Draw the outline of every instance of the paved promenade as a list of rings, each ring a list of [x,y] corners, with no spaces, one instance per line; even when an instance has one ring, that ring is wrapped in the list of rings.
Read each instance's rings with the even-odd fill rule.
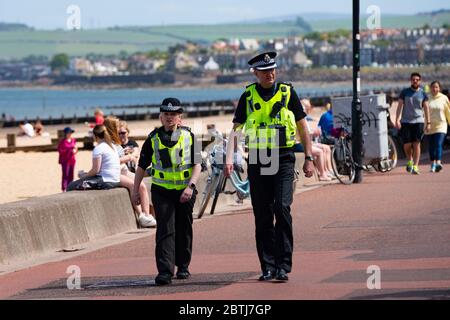
[[[363,184],[348,186],[333,184],[310,190],[296,195],[292,209],[294,225],[294,257],[293,270],[288,283],[258,282],[259,266],[255,247],[253,213],[248,209],[237,212],[227,212],[197,220],[194,224],[194,247],[191,268],[192,278],[188,280],[175,280],[171,286],[155,287],[153,280],[157,273],[154,258],[154,229],[136,235],[134,240],[116,244],[99,249],[88,248],[77,253],[65,253],[68,258],[62,261],[48,262],[12,273],[0,273],[0,299],[204,299],[208,300],[225,299],[237,300],[256,299],[270,300],[325,299],[450,299],[450,165],[444,165],[444,170],[438,174],[428,173],[428,164],[423,163],[420,176],[408,175],[402,166],[387,174],[374,173],[365,175]],[[68,266],[77,265],[81,272],[80,290],[67,288]],[[445,164],[450,162],[448,153],[444,159]],[[380,289],[367,289],[371,286],[380,285]]]

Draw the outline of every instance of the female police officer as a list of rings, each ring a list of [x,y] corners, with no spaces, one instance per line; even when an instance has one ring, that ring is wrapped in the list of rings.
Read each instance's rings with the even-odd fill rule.
[[[248,176],[250,183],[251,199],[255,218],[256,232],[256,243],[262,274],[259,280],[264,281],[275,279],[282,281],[288,281],[287,273],[291,272],[293,245],[292,218],[290,212],[290,206],[292,202],[295,157],[293,149],[295,141],[296,130],[299,130],[305,149],[305,162],[303,169],[306,177],[311,177],[313,172],[313,160],[310,141],[304,112],[299,99],[291,85],[284,83],[276,83],[276,52],[267,52],[256,56],[248,62],[259,82],[247,86],[246,91],[242,95],[238,104],[233,121],[234,125],[229,139],[230,143],[227,149],[227,163],[224,171],[225,175],[229,175],[233,169],[232,160],[232,154],[234,139],[237,130],[245,125],[245,134],[248,139],[249,155]],[[273,221],[275,216],[276,222],[274,227]]]
[[[191,259],[192,249],[192,225],[193,219],[192,214],[197,191],[195,186],[201,171],[201,162],[200,149],[194,148],[195,138],[188,128],[180,126],[182,109],[180,101],[175,98],[166,98],[162,103],[160,110],[161,127],[151,132],[144,144],[141,152],[138,167],[136,171],[133,194],[134,203],[140,203],[138,188],[144,176],[146,169],[151,165],[152,186],[151,190],[152,202],[155,209],[157,224],[155,253],[158,272],[155,282],[158,285],[170,284],[174,273],[174,265],[178,266],[176,275],[178,279],[187,279],[190,275],[188,268]]]

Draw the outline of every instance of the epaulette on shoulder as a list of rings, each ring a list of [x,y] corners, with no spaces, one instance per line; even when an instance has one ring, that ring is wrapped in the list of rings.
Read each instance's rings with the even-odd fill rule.
[[[253,83],[252,83],[246,86],[246,89],[249,88],[249,87],[254,85],[258,83],[255,82]]]
[[[280,83],[291,87],[292,88],[293,88],[293,84],[289,82],[282,82]]]
[[[157,132],[159,129],[160,128],[156,128],[151,132],[150,133],[148,136],[149,140],[150,139],[154,136],[155,136]]]
[[[191,132],[191,128],[186,126],[179,126],[179,128],[187,131]]]

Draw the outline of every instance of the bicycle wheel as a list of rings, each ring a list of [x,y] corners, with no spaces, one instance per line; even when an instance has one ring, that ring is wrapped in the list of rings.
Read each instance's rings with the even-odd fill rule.
[[[355,165],[349,148],[344,144],[340,144],[333,149],[332,156],[334,161],[332,161],[332,167],[335,174],[338,180],[343,184],[348,185],[353,183],[355,176]]]
[[[395,168],[397,164],[398,156],[397,148],[396,147],[395,142],[391,136],[389,134],[388,139],[389,160],[390,164],[388,170],[389,171]]]
[[[223,171],[221,171],[218,181],[219,181],[217,185],[213,201],[211,208],[210,213],[212,216],[214,213],[215,209],[220,193],[222,193],[225,188],[225,185],[227,180],[224,176]]]
[[[232,185],[236,191],[236,194],[239,200],[243,200],[249,197],[250,195],[249,186],[249,182],[247,178],[247,180],[243,180],[241,175],[238,171],[234,170],[233,170],[229,178]]]
[[[205,212],[212,195],[213,191],[217,188],[217,184],[220,175],[217,175],[213,173],[208,180],[204,190],[202,194],[202,198],[199,211],[197,217],[197,219],[199,219],[203,216]]]

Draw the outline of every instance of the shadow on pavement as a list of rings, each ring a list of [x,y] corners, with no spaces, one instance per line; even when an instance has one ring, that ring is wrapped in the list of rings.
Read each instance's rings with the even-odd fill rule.
[[[188,280],[181,280],[173,279],[172,284],[165,286],[156,286],[154,282],[154,276],[105,277],[81,278],[81,288],[69,290],[67,284],[67,279],[61,279],[38,288],[28,290],[10,298],[14,300],[33,299],[48,299],[61,298],[65,299],[74,298],[82,298],[108,296],[145,296],[171,294],[183,292],[192,292],[216,290],[220,288],[242,280],[246,280],[257,275],[255,272],[239,272],[241,273],[193,274]]]

